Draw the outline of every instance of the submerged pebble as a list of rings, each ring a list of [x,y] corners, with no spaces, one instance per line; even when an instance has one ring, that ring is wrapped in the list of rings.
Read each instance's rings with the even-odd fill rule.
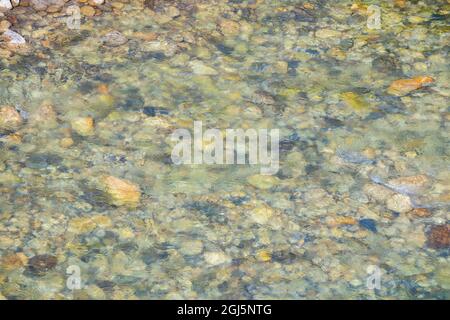
[[[428,233],[428,246],[435,249],[440,249],[449,248],[450,246],[450,225],[446,224],[448,225],[436,225],[431,227]]]
[[[22,123],[23,123],[23,119],[19,113],[14,107],[10,106],[1,106],[0,109],[0,132],[3,131],[12,131],[19,128]]]
[[[29,259],[28,264],[29,271],[33,274],[38,275],[43,275],[49,271],[55,268],[58,262],[56,257],[48,254],[43,254],[41,255],[36,255]]]
[[[108,176],[103,179],[103,183],[106,192],[109,196],[113,205],[120,206],[125,206],[133,208],[137,206],[140,202],[141,192],[139,187],[131,182],[127,180],[117,178],[112,176]]]
[[[380,1],[381,29],[371,28],[370,3],[313,1],[132,1],[0,0],[0,299],[331,299],[441,299],[450,288],[448,274],[450,179],[448,172],[448,109],[446,0],[426,1]],[[279,130],[279,170],[271,175],[260,174],[269,164],[176,164],[171,154],[178,142],[171,139],[173,133],[183,133],[188,143],[182,152],[194,151],[194,121],[202,121],[202,131],[217,129],[218,140],[200,142],[206,152],[231,149],[225,144],[227,129]],[[67,266],[80,266],[83,287],[80,291],[67,289]],[[367,290],[368,266],[378,266],[382,272],[381,289]],[[256,153],[261,161],[265,145],[258,143]]]
[[[101,39],[104,44],[108,46],[115,47],[123,45],[128,42],[128,40],[123,34],[118,31],[113,31],[108,33],[104,36]]]

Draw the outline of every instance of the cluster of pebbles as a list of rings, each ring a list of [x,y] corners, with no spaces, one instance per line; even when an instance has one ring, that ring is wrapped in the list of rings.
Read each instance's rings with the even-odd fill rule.
[[[448,28],[445,22],[450,10],[449,1],[380,1],[383,28],[374,30],[367,27],[369,1],[261,1],[184,0],[178,1],[0,0],[0,298],[13,299],[330,299],[448,299],[450,290],[450,234],[449,111]],[[177,129],[192,129],[194,121],[202,121],[206,128],[280,128],[280,170],[274,175],[261,175],[257,165],[173,165],[171,155],[174,143],[169,136]],[[381,270],[381,288],[371,291],[365,284],[371,265]],[[82,287],[75,290],[67,287],[68,268],[79,267]],[[80,9],[80,29],[69,28],[67,21],[71,5]]]

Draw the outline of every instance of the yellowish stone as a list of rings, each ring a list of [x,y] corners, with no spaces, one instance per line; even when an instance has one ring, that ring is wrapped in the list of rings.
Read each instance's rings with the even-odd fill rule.
[[[91,117],[80,117],[71,121],[71,125],[73,130],[82,136],[89,136],[94,134],[94,119]]]
[[[231,262],[231,257],[230,257],[223,252],[219,251],[215,252],[209,252],[205,253],[204,257],[206,262],[209,264],[214,266]]]
[[[222,20],[219,25],[220,27],[221,32],[226,36],[235,36],[239,34],[240,30],[240,24],[237,22],[230,20]]]
[[[341,36],[341,32],[331,29],[321,29],[317,31],[316,30],[315,36],[318,38],[326,39],[327,38],[336,38]]]
[[[367,107],[367,104],[362,97],[361,97],[357,94],[353,92],[346,92],[341,94],[341,98],[347,105],[348,106],[357,111],[361,110]]]
[[[24,253],[20,252],[18,253],[7,255],[2,257],[1,262],[1,268],[8,271],[17,269],[22,267],[26,265],[28,260]]]
[[[267,262],[271,260],[271,253],[267,250],[262,249],[264,250],[259,250],[256,255],[256,259],[259,261],[263,262]]]
[[[266,224],[270,219],[273,215],[273,209],[268,206],[264,205],[261,205],[250,211],[250,216],[253,221],[259,224]]]
[[[95,15],[95,9],[93,7],[89,6],[83,6],[80,10],[81,14],[85,15],[83,16],[91,17]]]
[[[69,137],[68,138],[64,138],[60,140],[60,146],[64,148],[68,148],[72,146],[74,143],[73,139]]]
[[[78,234],[86,233],[91,231],[95,229],[96,227],[96,223],[89,217],[79,217],[81,218],[76,218],[72,219],[69,223],[69,231]]]
[[[14,107],[10,106],[1,106],[0,109],[0,131],[4,130],[5,131],[16,130],[21,125],[23,121],[22,118],[19,113]]]
[[[254,175],[249,177],[247,180],[249,184],[256,188],[265,190],[271,188],[279,182],[279,178],[269,175],[261,175],[257,174],[259,175]]]
[[[112,176],[109,176],[105,178],[104,177],[103,181],[105,188],[106,193],[109,195],[112,203],[117,206],[125,206],[133,208],[137,207],[140,201],[141,193],[140,189],[138,186],[127,180],[120,179]]]
[[[412,205],[411,201],[409,197],[401,194],[396,194],[389,198],[386,203],[387,207],[387,208],[393,211],[401,213],[404,213],[412,210]]]

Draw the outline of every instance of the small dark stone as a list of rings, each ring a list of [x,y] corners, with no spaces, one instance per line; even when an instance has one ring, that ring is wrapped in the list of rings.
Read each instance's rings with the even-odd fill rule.
[[[169,113],[169,111],[167,109],[150,106],[147,106],[142,109],[143,113],[148,116],[153,117],[157,115],[168,115]]]
[[[221,52],[226,55],[230,55],[233,51],[234,50],[233,48],[220,43],[215,45],[217,49]]]
[[[156,116],[156,108],[154,107],[148,106],[143,108],[143,113],[148,116],[152,117]]]
[[[314,49],[306,49],[305,52],[311,55],[312,55],[316,56],[320,54],[320,52],[318,50]]]
[[[143,262],[147,265],[151,265],[152,264],[158,260],[158,253],[155,249],[151,248],[149,249],[147,249],[141,253],[141,257]]]
[[[353,87],[355,88],[351,88],[353,89],[349,91],[352,91],[358,94],[366,94],[370,92],[370,89],[366,87]]]
[[[351,39],[344,39],[340,41],[339,46],[344,50],[348,50],[352,48],[354,44],[354,41]]]
[[[362,227],[375,233],[377,232],[376,224],[375,220],[367,218],[366,219],[362,219],[359,221],[359,225]]]
[[[234,205],[239,206],[243,204],[249,200],[249,197],[246,196],[242,197],[233,197],[233,196],[229,198],[229,202],[230,200]]]
[[[144,104],[144,99],[140,96],[128,96],[124,101],[119,104],[119,108],[120,107],[126,110],[130,110],[137,109],[141,108]]]
[[[32,154],[27,158],[26,162],[26,166],[33,169],[41,169],[45,168],[49,166],[55,166],[59,165],[62,161],[62,159],[60,156],[53,154]]]
[[[131,285],[136,284],[142,279],[140,278],[135,276],[125,275],[118,275],[114,277],[114,279],[117,283],[119,285]]]
[[[372,112],[364,119],[367,120],[376,120],[384,117],[385,115],[384,113],[380,112]]]
[[[373,164],[375,160],[372,160],[366,157],[362,154],[358,152],[348,150],[340,149],[336,151],[336,153],[338,157],[339,157],[346,162],[356,164]]]
[[[43,76],[47,73],[47,68],[43,67],[36,67],[35,66],[34,71],[42,77]]]
[[[276,251],[272,253],[272,259],[273,261],[287,264],[293,263],[297,258],[297,255],[292,252],[283,250],[281,251]]]
[[[430,18],[431,21],[444,21],[450,19],[450,17],[447,13],[447,15],[445,15],[435,13],[433,13]]]
[[[280,140],[279,146],[280,152],[286,152],[291,151],[294,147],[296,142],[295,141],[287,140],[282,140],[281,142]]]
[[[295,60],[289,60],[288,63],[288,68],[294,68],[294,69],[298,67],[299,65],[299,61]]]
[[[265,72],[270,66],[270,64],[262,62],[254,62],[250,67],[251,71],[258,72]]]
[[[219,223],[226,223],[227,219],[225,215],[226,211],[226,208],[211,202],[194,201],[184,206],[189,210],[193,210],[197,211],[205,216],[211,220],[211,221]]]
[[[130,242],[125,242],[127,243],[122,243],[115,247],[118,250],[128,253],[138,250],[138,246],[136,243]]]
[[[153,10],[155,9],[156,0],[144,0],[144,5],[145,7],[150,9]]]
[[[440,249],[449,248],[450,246],[450,224],[446,224],[448,225],[435,225],[430,228],[427,235],[427,242],[428,246],[434,249]]]
[[[320,169],[320,167],[316,165],[308,164],[305,168],[305,172],[306,174],[310,174]]]
[[[400,98],[401,97],[397,97],[389,95],[381,94],[377,94],[377,98],[380,102],[378,106],[379,111],[391,114],[401,113],[405,113],[405,110],[404,105]]]
[[[114,79],[114,78],[111,74],[107,73],[101,73],[94,76],[94,80],[99,81],[105,83],[109,83],[113,81]]]
[[[42,275],[49,271],[50,270],[56,267],[57,263],[57,258],[54,256],[46,254],[42,254],[44,255],[38,255],[31,258],[28,263],[28,270],[33,274],[38,275]]]
[[[300,22],[316,22],[317,18],[314,14],[314,11],[304,9],[304,8],[297,7],[295,11],[295,18],[294,16],[295,21]]]
[[[101,288],[102,290],[107,291],[112,291],[112,289],[117,285],[114,282],[107,280],[96,281],[97,286]]]
[[[172,165],[173,164],[172,157],[169,155],[165,155],[161,160],[164,164],[168,165]]]
[[[377,71],[381,73],[392,74],[396,72],[399,68],[399,64],[396,58],[393,57],[389,55],[385,55],[375,58],[372,62],[372,67]]]
[[[79,85],[79,89],[81,93],[86,94],[90,92],[95,88],[95,84],[93,82],[89,81],[84,81]]]
[[[169,255],[167,251],[151,247],[141,252],[141,258],[144,263],[148,265],[150,265],[158,261],[158,260],[162,260],[167,259]]]
[[[220,292],[223,292],[227,290],[229,286],[230,285],[226,282],[222,282],[224,283],[219,284],[218,288]]]
[[[107,196],[103,191],[92,187],[82,186],[83,192],[83,193],[80,197],[80,198],[93,206],[100,208],[104,208],[105,209],[110,207]]]
[[[348,25],[356,25],[365,23],[367,20],[367,18],[362,15],[358,14],[351,14],[347,19],[347,21],[346,21]]]
[[[151,58],[161,61],[167,58],[165,54],[162,52],[153,52],[151,53],[147,53],[145,56],[145,58]]]
[[[329,117],[324,117],[325,122],[328,127],[335,128],[344,126],[344,122],[338,119]]]

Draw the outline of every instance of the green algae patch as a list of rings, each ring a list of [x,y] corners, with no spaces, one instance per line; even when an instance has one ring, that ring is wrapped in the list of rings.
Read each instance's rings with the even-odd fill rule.
[[[340,95],[341,100],[349,107],[356,111],[362,111],[368,108],[368,104],[363,97],[353,92],[345,92]]]

